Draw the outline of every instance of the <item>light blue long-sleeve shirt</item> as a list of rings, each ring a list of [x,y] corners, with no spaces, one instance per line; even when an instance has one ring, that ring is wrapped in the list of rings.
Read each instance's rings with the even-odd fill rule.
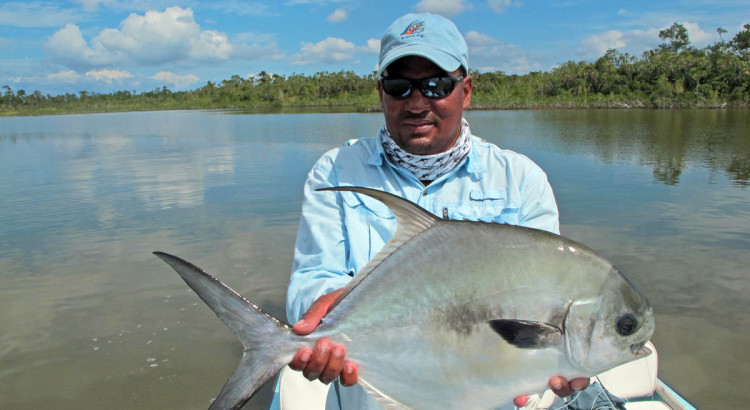
[[[385,244],[396,231],[395,216],[385,205],[369,197],[350,192],[315,192],[320,188],[338,186],[360,186],[378,189],[406,198],[442,218],[490,221],[526,226],[559,233],[558,209],[545,173],[527,157],[473,137],[471,152],[460,166],[426,186],[408,171],[394,166],[387,160],[378,138],[367,138],[350,145],[331,150],[322,156],[311,170],[305,184],[301,218],[296,242],[293,268],[287,294],[287,320],[294,324],[318,297],[345,286]],[[336,396],[335,389],[330,389],[325,408],[339,409],[339,403],[346,409],[376,409],[380,406],[358,386],[340,387],[340,396]],[[278,409],[278,387],[271,409]]]
[[[387,160],[378,138],[367,138],[350,145],[331,150],[320,158],[310,172],[304,187],[304,199],[296,243],[293,268],[287,294],[287,318],[290,323],[295,323],[319,296],[344,286],[385,244],[396,231],[396,218],[385,205],[369,197],[351,192],[315,192],[320,188],[336,186],[360,186],[378,189],[406,198],[442,218],[490,221],[531,227],[559,233],[558,211],[553,192],[543,171],[527,157],[474,138],[471,151],[464,162],[451,172],[425,186],[408,171],[394,166]]]

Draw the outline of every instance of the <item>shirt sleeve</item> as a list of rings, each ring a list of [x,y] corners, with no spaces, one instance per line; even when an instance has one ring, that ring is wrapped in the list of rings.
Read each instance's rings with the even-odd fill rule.
[[[309,308],[316,299],[323,295],[346,285],[352,279],[352,274],[347,269],[348,244],[346,227],[343,222],[342,207],[340,203],[340,196],[332,192],[316,192],[316,189],[338,185],[334,173],[332,163],[333,155],[328,154],[319,160],[310,172],[304,186],[304,196],[294,255],[294,259],[290,281],[287,291],[287,303],[286,310],[288,323],[295,323]]]
[[[553,191],[549,183],[546,174],[538,168],[527,180],[521,187],[522,195],[524,199],[520,210],[519,221],[519,225],[522,226],[545,230],[556,234],[560,234],[559,227],[559,213]]]

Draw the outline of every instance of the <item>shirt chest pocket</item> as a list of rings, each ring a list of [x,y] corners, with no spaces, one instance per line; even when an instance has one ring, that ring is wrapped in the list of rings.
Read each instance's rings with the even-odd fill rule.
[[[385,244],[395,232],[397,225],[395,216],[390,209],[378,200],[351,192],[341,191],[344,205],[344,216],[349,245],[348,256],[349,268],[355,272],[359,271]]]
[[[442,209],[443,215],[452,220],[465,220],[491,222],[503,223],[517,225],[519,220],[520,201],[514,200],[509,200],[507,193],[503,188],[499,190],[474,190],[470,191],[469,198],[456,203],[441,202],[436,205]]]

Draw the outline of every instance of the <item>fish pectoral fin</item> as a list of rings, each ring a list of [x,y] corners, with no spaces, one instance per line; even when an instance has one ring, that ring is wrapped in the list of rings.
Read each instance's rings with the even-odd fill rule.
[[[490,327],[503,338],[506,342],[519,348],[540,349],[561,344],[563,340],[561,329],[553,325],[544,322],[521,320],[503,319],[489,320]]]

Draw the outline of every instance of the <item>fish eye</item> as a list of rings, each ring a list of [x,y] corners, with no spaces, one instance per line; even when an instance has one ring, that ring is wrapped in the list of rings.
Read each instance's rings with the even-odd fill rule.
[[[638,321],[636,317],[630,313],[626,313],[617,318],[616,325],[616,332],[622,336],[627,336],[631,335],[637,331],[638,327]]]

